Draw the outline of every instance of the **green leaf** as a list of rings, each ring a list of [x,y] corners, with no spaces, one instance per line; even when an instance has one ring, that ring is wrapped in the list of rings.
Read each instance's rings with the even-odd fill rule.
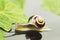
[[[54,12],[54,14],[60,15],[60,0],[43,0],[43,2],[42,6],[46,9],[52,11],[50,12]]]
[[[4,8],[4,0],[0,0],[0,10],[1,12]]]
[[[4,33],[1,29],[0,32],[0,40],[4,40]]]
[[[0,0],[0,27],[4,28],[5,30],[9,31],[12,26],[12,23],[16,22],[15,23],[19,23],[19,24],[26,24],[27,23],[27,16],[23,13],[23,3],[24,3],[24,0]],[[4,35],[4,32],[0,31],[0,35],[1,35],[0,37],[0,40],[4,40],[2,38],[4,38],[2,37]],[[0,29],[1,30],[1,29]],[[2,34],[2,35],[1,35]]]

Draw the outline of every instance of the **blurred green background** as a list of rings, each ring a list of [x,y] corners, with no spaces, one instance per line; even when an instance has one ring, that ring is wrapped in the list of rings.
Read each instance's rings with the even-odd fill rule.
[[[23,8],[24,0],[0,0],[0,27],[1,27],[6,30],[9,31],[12,26],[12,23],[16,23],[23,24],[27,23],[27,17],[23,12]],[[4,33],[0,28],[0,40],[4,40]]]
[[[52,12],[55,14],[59,15],[60,17],[60,0],[43,0],[42,6],[43,8]]]

